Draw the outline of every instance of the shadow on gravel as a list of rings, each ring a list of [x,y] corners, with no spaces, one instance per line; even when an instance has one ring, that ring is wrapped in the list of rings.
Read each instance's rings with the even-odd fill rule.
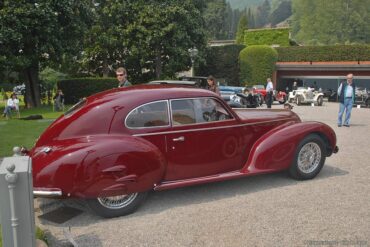
[[[326,165],[315,179],[306,181],[297,181],[289,177],[286,172],[262,175],[201,185],[187,187],[165,191],[152,192],[142,206],[134,214],[126,216],[127,220],[137,217],[142,217],[148,214],[156,214],[170,208],[195,204],[207,203],[208,202],[251,193],[255,193],[266,190],[288,186],[294,186],[299,183],[313,183],[319,179],[326,179],[332,177],[348,175],[348,172],[332,166]],[[64,200],[42,199],[38,199],[39,212],[45,213],[62,206],[74,207],[84,210],[84,213],[62,224],[57,224],[44,220],[40,219],[41,224],[52,225],[60,227],[72,227],[86,226],[109,220],[113,221],[122,219],[123,218],[109,219],[104,219],[94,214],[82,200],[70,199]]]

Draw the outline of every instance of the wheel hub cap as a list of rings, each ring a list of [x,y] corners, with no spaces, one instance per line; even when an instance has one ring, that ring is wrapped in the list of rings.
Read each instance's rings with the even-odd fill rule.
[[[101,205],[107,208],[112,209],[117,209],[125,207],[134,201],[138,194],[139,193],[134,193],[132,194],[127,195],[123,195],[108,197],[101,197],[97,198],[97,199]]]
[[[311,142],[306,144],[301,148],[301,149],[298,156],[298,166],[301,172],[306,173],[310,173],[314,171],[319,165],[321,160],[321,150],[318,144],[314,143],[315,142]]]

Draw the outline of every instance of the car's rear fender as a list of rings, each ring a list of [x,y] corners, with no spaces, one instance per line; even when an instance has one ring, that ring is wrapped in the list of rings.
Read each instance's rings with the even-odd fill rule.
[[[68,140],[68,146],[65,146],[67,141],[55,142],[50,146],[51,151],[47,153],[41,151],[34,155],[33,161],[34,165],[34,186],[41,190],[49,188],[57,188],[62,190],[63,197],[68,196],[87,198],[92,198],[100,196],[113,196],[128,193],[145,191],[151,189],[163,178],[166,162],[162,153],[152,144],[141,138],[127,135],[100,135]]]
[[[291,122],[272,130],[262,136],[256,141],[252,148],[247,162],[241,171],[246,172],[273,171],[287,169],[291,164],[294,158],[296,148],[301,140],[306,136],[314,133],[320,136],[323,140],[326,146],[325,155],[329,156],[336,151],[336,136],[332,128],[325,124],[318,122],[309,122],[293,123]]]

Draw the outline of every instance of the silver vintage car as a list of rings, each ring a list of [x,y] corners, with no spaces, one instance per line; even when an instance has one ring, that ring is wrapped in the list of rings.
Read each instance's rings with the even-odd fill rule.
[[[305,104],[309,104],[313,103],[318,106],[322,106],[323,104],[323,99],[324,95],[323,93],[318,91],[314,91],[314,88],[304,87],[298,87],[297,90],[293,90],[292,92],[289,92],[289,96],[288,101],[291,103],[295,103],[298,105]]]

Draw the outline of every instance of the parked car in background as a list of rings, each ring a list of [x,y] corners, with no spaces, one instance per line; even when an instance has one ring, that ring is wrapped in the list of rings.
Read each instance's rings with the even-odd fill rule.
[[[294,102],[298,105],[305,104],[309,104],[313,103],[317,105],[318,106],[322,106],[323,104],[323,100],[324,94],[321,92],[315,91],[314,92],[312,88],[306,87],[298,87],[297,90],[292,90],[289,94],[288,102],[290,103]]]
[[[24,83],[23,84],[15,86],[13,89],[13,92],[18,95],[25,95],[26,89],[26,87]]]
[[[244,89],[244,87],[229,86],[225,86],[221,85],[220,87],[219,85],[220,94],[222,98],[226,101],[230,101],[231,97],[237,94],[238,93],[242,93]]]
[[[228,103],[229,106],[233,108],[256,108],[261,106],[262,104],[262,100],[259,94],[254,94],[250,92],[245,92],[247,93],[239,93],[235,94],[230,97],[230,101]]]
[[[318,122],[303,122],[293,111],[282,109],[232,109],[216,94],[210,91],[191,87],[179,87],[172,85],[143,85],[111,89],[88,97],[82,100],[53,122],[38,139],[34,147],[28,153],[32,159],[33,187],[35,196],[67,198],[73,197],[86,200],[89,206],[98,214],[104,217],[114,217],[129,214],[135,211],[145,199],[149,192],[238,178],[286,170],[296,179],[312,179],[321,171],[327,157],[338,151],[335,132],[328,125]]]
[[[337,90],[331,89],[332,88],[327,88],[320,91],[323,93],[323,97],[328,99],[329,102],[336,102],[337,100]]]
[[[355,98],[355,104],[357,105],[361,105],[366,107],[370,107],[370,93],[368,89],[366,88],[360,87],[356,87],[355,92],[356,97]]]
[[[208,87],[207,78],[208,77],[198,76],[182,76],[184,77],[180,77],[179,80],[184,81],[195,81],[196,83],[196,87],[205,89],[206,88]]]
[[[287,95],[285,92],[281,91],[274,90],[273,95],[273,101],[278,101],[280,104],[284,104],[287,100]],[[267,100],[266,95],[267,93],[264,85],[253,85],[252,88],[255,88],[256,92],[260,94],[264,102],[268,101]]]

